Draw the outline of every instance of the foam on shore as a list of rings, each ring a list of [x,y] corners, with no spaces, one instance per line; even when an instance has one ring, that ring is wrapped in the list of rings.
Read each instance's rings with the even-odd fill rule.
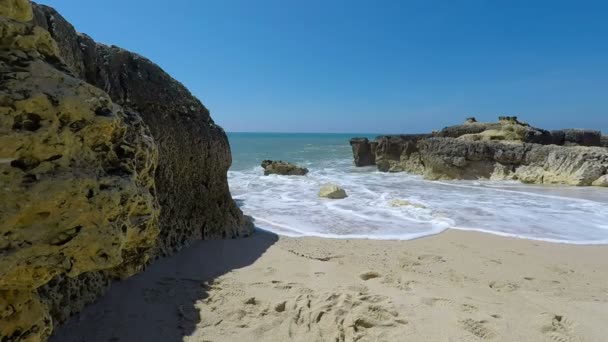
[[[411,239],[437,234],[448,228],[479,231],[505,236],[571,244],[608,244],[608,193],[607,189],[524,185],[516,182],[492,181],[462,181],[432,182],[404,173],[381,173],[372,168],[354,168],[346,158],[307,164],[311,171],[307,177],[289,176],[263,176],[260,167],[229,172],[231,191],[245,213],[255,218],[257,227],[288,236],[312,236],[332,238]],[[329,182],[336,183],[345,189],[350,197],[340,200],[329,200],[316,197],[319,186]],[[394,205],[395,200],[408,201],[417,205]]]

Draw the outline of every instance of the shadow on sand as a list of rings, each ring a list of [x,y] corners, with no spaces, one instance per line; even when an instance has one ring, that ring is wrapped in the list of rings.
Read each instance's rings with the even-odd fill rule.
[[[186,336],[191,335],[200,319],[198,311],[195,307],[196,302],[207,297],[207,282],[232,270],[250,265],[278,240],[278,236],[257,229],[252,236],[244,239],[199,241],[171,257],[157,261],[147,268],[145,272],[121,282],[114,283],[106,295],[61,326],[57,328],[50,342],[119,342],[126,341],[166,342],[181,341]]]

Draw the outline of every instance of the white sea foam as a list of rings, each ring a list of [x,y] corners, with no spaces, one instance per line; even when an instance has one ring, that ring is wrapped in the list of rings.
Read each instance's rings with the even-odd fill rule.
[[[514,182],[480,181],[429,182],[417,176],[401,173],[381,173],[372,168],[355,168],[350,165],[350,160],[344,159],[306,165],[312,169],[308,176],[263,176],[262,169],[258,167],[239,171],[229,171],[229,180],[232,193],[245,213],[255,218],[257,227],[281,234],[293,236],[313,236],[334,238],[412,239],[439,233],[449,228],[480,231],[506,236],[573,244],[608,244],[608,189],[594,188],[530,186]],[[319,199],[317,192],[321,185],[329,182],[336,183],[345,189],[350,197],[340,200]],[[391,206],[391,201],[396,199],[422,204],[424,208],[409,206]]]

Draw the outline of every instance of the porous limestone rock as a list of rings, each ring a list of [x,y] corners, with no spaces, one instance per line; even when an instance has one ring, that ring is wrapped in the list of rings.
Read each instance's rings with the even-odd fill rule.
[[[147,59],[116,47],[97,44],[87,36],[78,34],[70,24],[51,8],[21,0],[0,0],[0,141],[0,282],[0,341],[44,341],[55,324],[65,319],[102,294],[112,279],[127,277],[142,269],[152,259],[173,253],[192,241],[203,238],[244,236],[252,232],[252,224],[242,214],[230,196],[226,176],[231,160],[226,133],[212,121],[206,108],[180,84]]]
[[[601,146],[601,132],[597,130],[577,129],[567,129],[559,131],[564,134],[564,145],[593,146]]]
[[[592,183],[593,186],[608,187],[608,175],[604,175],[600,177]]]
[[[261,162],[261,166],[264,170],[264,175],[276,174],[279,175],[293,175],[302,176],[306,175],[309,171],[307,168],[301,167],[294,164],[282,161],[265,160]]]
[[[346,191],[340,187],[334,184],[329,183],[331,184],[326,184],[321,187],[318,194],[319,197],[327,198],[332,199],[342,199],[347,197]]]
[[[0,7],[0,72],[3,76],[0,85],[0,228],[0,341],[42,341],[49,336],[52,326],[48,305],[41,300],[36,290],[58,275],[73,276],[102,269],[110,277],[128,276],[138,271],[146,262],[158,234],[157,219],[159,210],[153,176],[158,160],[157,146],[137,113],[127,111],[112,102],[107,93],[74,77],[62,62],[55,42],[47,31],[26,21],[32,18],[32,10],[28,1],[2,1]]]
[[[486,128],[483,132],[464,134],[458,137],[460,139],[476,141],[495,141],[499,140],[504,141],[522,142],[544,144],[552,144],[553,138],[550,132],[542,129],[531,127],[529,124],[521,122],[515,116],[500,116],[498,125],[492,124],[486,124]]]
[[[39,342],[44,341],[51,335],[52,329],[52,322],[46,305],[41,302],[38,296],[35,292],[24,290],[0,290],[0,341],[29,342]]]
[[[386,165],[377,162],[379,170],[396,171],[405,171],[424,175],[428,179],[477,179],[481,178],[504,179],[518,179],[522,182],[552,184],[589,185],[608,171],[608,150],[600,147],[562,146],[519,143],[514,144],[497,141],[473,141],[451,138],[431,138],[419,140],[415,142],[385,138],[383,143],[392,145],[387,148],[400,153],[393,154],[387,153],[375,157]]]
[[[532,183],[582,185],[600,184],[599,178],[606,174],[608,169],[608,151],[599,145],[600,132],[588,130],[564,130],[551,132],[533,127],[518,120],[517,117],[499,117],[499,123],[480,123],[470,119],[463,125],[451,126],[433,134],[380,136],[371,142],[354,138],[354,143],[364,146],[352,149],[355,160],[363,158],[373,159],[379,170],[387,172],[397,172],[404,171],[423,175],[428,179],[518,179],[523,182]],[[361,151],[369,152],[365,145],[373,146],[374,156],[365,156]]]
[[[115,103],[138,113],[148,127],[159,148],[159,163],[155,176],[158,197],[161,207],[159,222],[160,233],[156,245],[156,256],[170,255],[198,239],[246,236],[252,232],[253,226],[250,220],[244,217],[232,198],[228,188],[227,171],[231,163],[230,147],[224,130],[213,121],[208,110],[180,83],[172,78],[159,67],[144,57],[117,47],[96,43],[90,37],[76,32],[72,25],[53,9],[42,5],[35,5],[34,10],[34,22],[49,31],[58,44],[60,54],[72,72],[85,81],[107,92]]]

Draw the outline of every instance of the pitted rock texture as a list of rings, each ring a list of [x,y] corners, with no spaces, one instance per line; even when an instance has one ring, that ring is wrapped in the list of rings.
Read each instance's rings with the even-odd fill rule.
[[[599,146],[600,132],[588,130],[565,130],[549,132],[541,129],[533,128],[526,124],[518,121],[516,117],[501,117],[498,123],[492,124],[479,123],[469,119],[464,125],[452,126],[432,135],[411,135],[379,136],[372,142],[362,138],[350,139],[356,166],[358,160],[373,160],[380,171],[393,172],[404,171],[423,175],[428,179],[477,179],[481,178],[504,179],[514,179],[529,183],[605,186],[608,169],[608,149]]]
[[[225,175],[232,159],[224,130],[214,124],[206,108],[180,84],[147,59],[119,48],[99,44],[80,34],[53,9],[23,0],[0,0],[0,198],[0,341],[43,341],[50,335],[53,325],[66,319],[100,296],[113,279],[127,277],[139,271],[152,259],[171,254],[196,239],[248,235],[252,229],[252,223],[244,217],[230,196]]]
[[[38,25],[47,29],[58,43],[60,54],[72,71],[82,79],[106,91],[115,102],[140,114],[159,147],[159,163],[155,178],[161,210],[159,221],[160,232],[157,242],[157,256],[171,255],[193,241],[204,238],[215,238],[245,236],[251,233],[253,227],[251,222],[245,218],[230,196],[227,180],[227,171],[231,163],[230,147],[224,130],[213,122],[207,109],[182,85],[146,58],[120,48],[96,43],[88,36],[77,33],[73,27],[51,7],[36,5],[34,9],[34,20]]]
[[[261,166],[264,170],[264,175],[276,174],[279,175],[291,175],[302,176],[306,175],[309,171],[308,169],[294,164],[282,161],[265,160],[261,162]]]
[[[0,311],[0,341],[36,341],[45,339],[52,329],[48,305],[41,301],[36,290],[55,277],[73,277],[93,271],[103,270],[107,277],[127,277],[140,270],[150,256],[159,232],[157,221],[159,209],[153,175],[158,161],[157,146],[139,115],[112,102],[107,93],[73,76],[61,60],[56,43],[47,31],[28,22],[33,16],[30,4],[26,1],[2,1],[0,5],[0,181]]]

